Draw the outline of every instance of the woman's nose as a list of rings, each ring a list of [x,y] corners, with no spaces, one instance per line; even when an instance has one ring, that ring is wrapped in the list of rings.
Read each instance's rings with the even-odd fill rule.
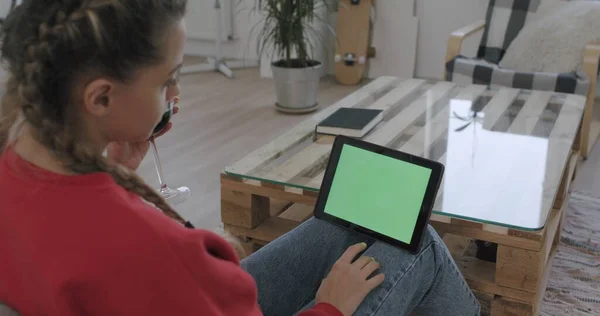
[[[180,90],[180,85],[178,84],[172,86],[167,95],[167,100],[170,100],[175,97],[179,95],[181,91]]]

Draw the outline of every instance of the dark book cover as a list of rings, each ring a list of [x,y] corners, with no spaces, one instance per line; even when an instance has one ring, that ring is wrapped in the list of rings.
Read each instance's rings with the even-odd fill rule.
[[[346,108],[342,107],[337,110],[318,124],[318,127],[335,128],[354,130],[363,130],[367,126],[383,112],[379,109],[353,108]]]

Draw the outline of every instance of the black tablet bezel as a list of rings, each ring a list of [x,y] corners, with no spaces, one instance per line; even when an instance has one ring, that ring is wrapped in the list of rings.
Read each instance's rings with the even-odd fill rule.
[[[337,135],[334,141],[329,159],[318,196],[314,212],[315,217],[373,238],[390,244],[406,250],[412,253],[416,253],[419,251],[424,231],[427,227],[444,172],[444,165],[436,161],[413,155],[368,142],[360,139],[339,135]],[[401,241],[379,233],[324,212],[324,208],[326,204],[340,157],[343,145],[348,145],[418,165],[427,168],[431,170],[431,174],[418,217],[415,229],[412,236],[410,244]]]

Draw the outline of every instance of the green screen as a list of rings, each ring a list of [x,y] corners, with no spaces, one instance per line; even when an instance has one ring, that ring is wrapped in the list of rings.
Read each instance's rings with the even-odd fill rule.
[[[430,169],[348,145],[343,145],[336,171],[325,207],[324,212],[374,231],[409,244],[416,224],[431,173]]]

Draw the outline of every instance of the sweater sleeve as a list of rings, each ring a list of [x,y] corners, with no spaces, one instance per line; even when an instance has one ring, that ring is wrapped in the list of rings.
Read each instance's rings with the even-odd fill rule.
[[[104,259],[98,261],[96,266],[87,266],[86,271],[92,269],[96,271],[95,275],[88,274],[84,279],[70,283],[67,294],[62,301],[70,307],[61,315],[79,315],[102,316],[106,315],[149,316],[175,315],[182,316],[216,315],[227,316],[262,316],[258,301],[256,285],[252,277],[239,267],[238,263],[227,259],[233,252],[213,233],[197,231],[189,235],[197,242],[191,242],[189,237],[183,242],[161,244],[159,240],[147,241],[147,245],[129,245],[119,250],[112,249],[113,256],[103,255]],[[333,306],[326,303],[320,303],[298,315],[304,316],[344,316]]]
[[[299,316],[344,316],[336,307],[330,304],[326,303],[318,303],[310,309],[299,313]]]
[[[251,276],[241,269],[232,248],[223,240],[209,231],[191,230],[178,224],[152,209],[142,212],[140,216],[131,216],[131,211],[115,209],[114,213],[123,214],[106,220],[111,224],[91,225],[81,232],[90,236],[79,236],[86,242],[72,251],[67,266],[63,267],[66,281],[61,281],[58,302],[62,306],[60,315],[78,315],[103,316],[107,315],[148,316],[176,315],[180,316],[219,315],[252,316],[260,315],[256,286]]]
[[[190,229],[175,223],[158,212],[144,212],[143,217],[144,224],[122,215],[117,219],[111,220],[110,233],[104,235],[96,231],[97,240],[86,240],[86,255],[74,252],[73,260],[84,260],[76,263],[71,260],[69,275],[73,276],[60,292],[65,294],[60,300],[66,307],[62,315],[79,315],[102,316],[106,315],[149,316],[169,315],[188,316],[210,315],[231,316],[262,316],[258,301],[257,287],[253,277],[241,268],[233,248],[221,237],[211,231]],[[334,306],[321,303],[300,315],[304,316],[343,316]],[[100,229],[94,225],[90,230]]]
[[[253,285],[240,269],[236,269],[234,264],[225,262],[206,267],[207,274],[200,273],[210,261],[219,259],[212,259],[187,263],[197,265],[197,271],[192,272],[187,269],[178,256],[174,256],[155,245],[154,253],[147,247],[132,249],[129,254],[123,253],[113,254],[123,259],[104,260],[98,263],[103,267],[94,266],[100,273],[89,275],[80,280],[73,280],[66,291],[64,301],[69,305],[69,313],[60,313],[64,315],[88,315],[93,316],[116,315],[147,316],[178,315],[182,316],[215,315],[259,315],[259,310],[254,298]]]

